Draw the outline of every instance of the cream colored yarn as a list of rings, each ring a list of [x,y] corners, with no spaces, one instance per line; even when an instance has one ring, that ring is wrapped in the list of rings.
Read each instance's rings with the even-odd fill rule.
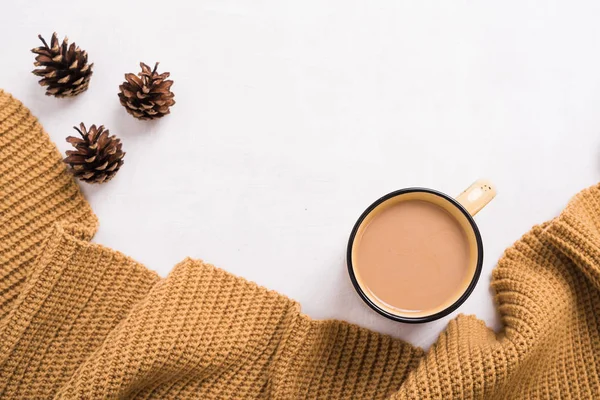
[[[600,398],[600,187],[590,188],[577,195],[558,218],[534,228],[505,253],[494,272],[492,283],[505,329],[497,335],[473,317],[461,316],[452,321],[427,353],[404,342],[340,321],[315,321],[301,314],[298,303],[203,262],[187,259],[178,264],[165,280],[119,252],[89,242],[96,228],[97,220],[61,161],[61,157],[38,122],[21,103],[0,90],[0,397],[10,399],[103,399],[107,398],[206,399],[472,399],[521,399],[525,398],[574,399]]]

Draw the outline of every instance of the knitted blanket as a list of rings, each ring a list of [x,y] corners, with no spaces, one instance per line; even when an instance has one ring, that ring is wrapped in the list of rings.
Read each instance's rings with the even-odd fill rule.
[[[198,260],[183,259],[164,280],[134,260],[118,252],[90,242],[98,222],[41,125],[20,102],[0,90],[0,398],[25,399],[155,398],[160,399],[409,399],[600,398],[600,186],[578,193],[558,218],[534,228],[506,252],[493,273],[492,285],[503,324],[502,332],[496,334],[475,317],[462,315],[452,321],[427,353],[400,340],[336,320],[315,321],[302,314],[297,302]]]

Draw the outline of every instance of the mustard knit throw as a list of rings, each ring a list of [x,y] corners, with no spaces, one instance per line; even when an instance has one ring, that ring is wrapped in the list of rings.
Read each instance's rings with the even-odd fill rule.
[[[0,90],[0,398],[19,399],[153,398],[158,399],[371,399],[472,398],[485,399],[524,398],[573,399],[600,398],[600,187],[593,187],[577,195],[558,218],[534,228],[505,253],[494,272],[492,285],[505,328],[497,335],[474,317],[460,316],[452,321],[427,353],[404,342],[340,321],[314,321],[301,313],[298,303],[198,260],[187,259],[176,265],[166,280],[121,253],[89,242],[97,226],[96,218],[61,162],[61,157],[38,122],[20,102]]]

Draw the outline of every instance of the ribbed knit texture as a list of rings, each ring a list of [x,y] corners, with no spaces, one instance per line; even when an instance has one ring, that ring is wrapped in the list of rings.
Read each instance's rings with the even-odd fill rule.
[[[0,90],[0,398],[25,399],[153,398],[158,399],[424,399],[520,399],[524,398],[571,399],[600,398],[600,188],[595,186],[577,195],[559,217],[530,231],[504,254],[491,279],[504,328],[498,335],[472,316],[460,316],[452,321],[427,353],[404,342],[340,321],[314,321],[301,313],[297,302],[200,261],[185,259],[164,279],[119,252],[89,242],[96,228],[97,220],[61,161],[61,157],[38,122],[21,103]]]

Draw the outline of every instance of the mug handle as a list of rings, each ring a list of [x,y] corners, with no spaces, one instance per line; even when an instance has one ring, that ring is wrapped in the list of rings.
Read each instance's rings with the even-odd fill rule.
[[[482,179],[475,182],[458,196],[455,199],[468,211],[471,216],[474,216],[496,196],[496,190],[493,184],[487,180]]]

